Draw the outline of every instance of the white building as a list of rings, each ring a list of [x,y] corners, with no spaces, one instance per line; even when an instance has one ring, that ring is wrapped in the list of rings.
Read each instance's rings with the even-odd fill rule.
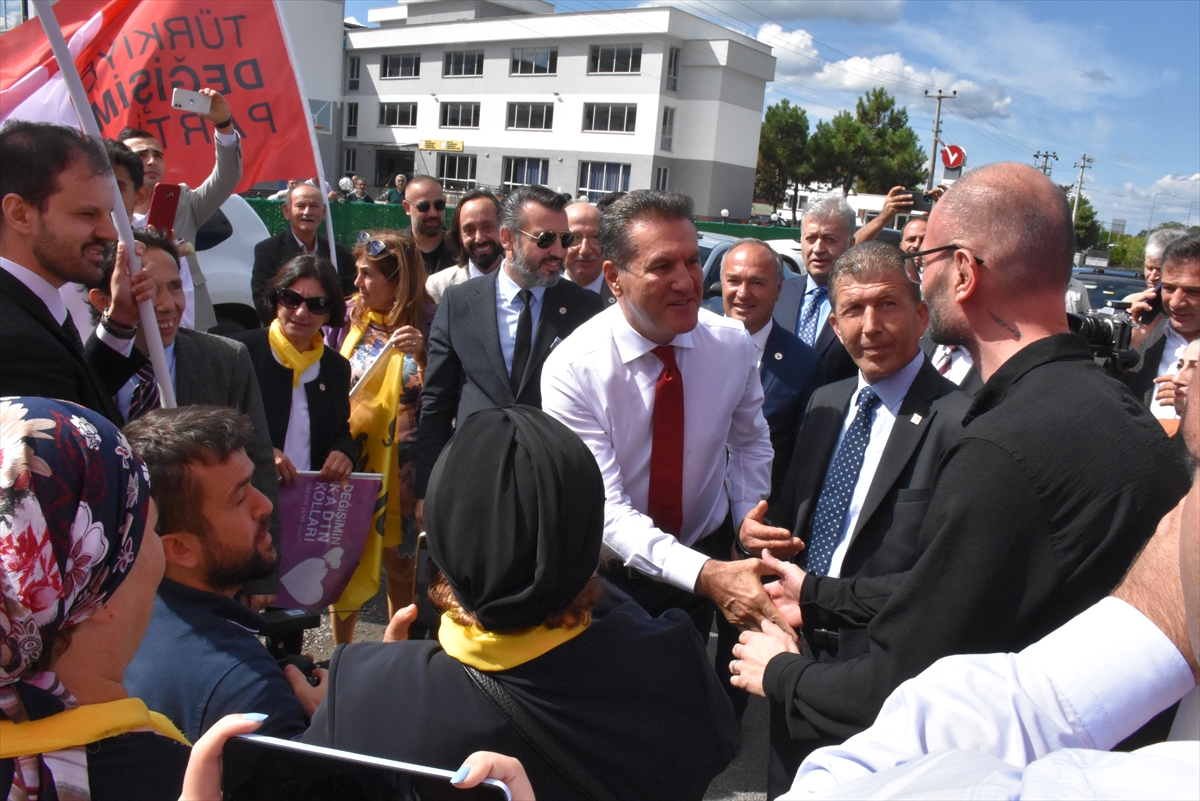
[[[340,127],[343,173],[357,172],[375,186],[386,186],[397,172],[435,175],[451,190],[483,185],[505,191],[515,185],[537,183],[594,200],[606,191],[661,187],[693,196],[699,216],[717,216],[726,208],[734,218],[750,215],[765,85],[774,78],[775,60],[768,46],[675,8],[662,7],[554,14],[552,4],[538,0],[410,0],[404,4],[368,12],[379,28],[347,29]]]

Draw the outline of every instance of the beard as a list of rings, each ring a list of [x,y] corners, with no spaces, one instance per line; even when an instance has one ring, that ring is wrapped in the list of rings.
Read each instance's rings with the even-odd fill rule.
[[[439,218],[433,218],[429,219],[419,218],[416,222],[416,231],[423,236],[428,237],[435,237],[442,233],[444,229],[444,221]]]
[[[472,251],[469,251],[470,258],[475,264],[478,269],[483,272],[489,272],[495,266],[503,252],[498,242],[490,242],[491,247],[490,252],[482,256]]]
[[[263,517],[250,555],[234,553],[228,548],[209,542],[206,553],[205,579],[208,586],[216,590],[237,589],[247,582],[267,577],[273,573],[278,565],[278,554],[272,544],[269,554],[264,554],[258,546],[269,529],[269,515]]]
[[[970,342],[969,332],[963,330],[962,326],[956,325],[952,318],[948,287],[936,282],[925,299],[929,314],[928,328],[927,333],[934,343],[946,345],[965,346]]]
[[[549,276],[545,275],[540,268],[540,262],[531,265],[527,260],[526,253],[515,249],[512,261],[513,267],[531,287],[551,287],[556,285],[563,273],[563,266],[560,261],[557,272]]]
[[[103,269],[100,262],[91,260],[84,252],[87,248],[96,246],[115,248],[115,244],[97,240],[89,240],[81,244],[78,249],[73,249],[72,244],[56,236],[47,228],[43,227],[36,234],[31,244],[31,251],[40,266],[52,275],[65,282],[87,285],[93,284],[103,277]]]

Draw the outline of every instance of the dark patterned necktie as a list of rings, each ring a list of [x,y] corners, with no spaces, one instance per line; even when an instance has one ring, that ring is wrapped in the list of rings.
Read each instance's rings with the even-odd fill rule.
[[[818,315],[820,307],[827,294],[827,287],[821,286],[808,293],[798,327],[797,335],[803,342],[811,347],[814,346],[818,324]]]
[[[866,448],[869,443],[873,412],[880,399],[871,387],[864,387],[859,394],[856,413],[835,455],[819,496],[811,537],[807,549],[807,571],[820,576],[828,575],[833,555],[840,541],[851,499],[861,471]]]
[[[130,423],[148,412],[161,406],[159,390],[155,379],[152,364],[146,364],[136,372],[135,378],[138,382],[135,387],[130,402],[127,418]]]
[[[83,352],[83,343],[79,332],[72,318],[70,312],[68,312],[64,321],[62,327],[70,337],[77,350],[81,353]]]
[[[954,352],[957,350],[957,346],[951,345],[939,345],[934,358],[933,364],[940,374],[944,376],[948,373],[952,365]]]

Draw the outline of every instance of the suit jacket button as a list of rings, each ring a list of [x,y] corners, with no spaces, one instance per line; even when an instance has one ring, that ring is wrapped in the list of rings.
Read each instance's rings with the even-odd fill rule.
[[[780,352],[776,352],[774,355],[775,360],[782,360],[784,355]]]
[[[560,307],[559,312],[561,314],[566,314],[567,312],[567,308],[565,307]]]

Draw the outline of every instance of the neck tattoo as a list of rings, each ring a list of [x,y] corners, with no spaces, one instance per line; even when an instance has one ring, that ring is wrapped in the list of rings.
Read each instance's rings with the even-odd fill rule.
[[[1022,340],[1022,335],[1018,328],[1014,325],[1010,324],[1005,321],[992,311],[988,309],[988,313],[994,322],[998,325],[1012,333],[1017,340]]]

